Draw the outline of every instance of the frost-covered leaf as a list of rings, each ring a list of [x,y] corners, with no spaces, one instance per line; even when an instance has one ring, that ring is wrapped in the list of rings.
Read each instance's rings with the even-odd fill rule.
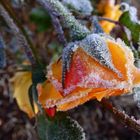
[[[31,11],[30,16],[31,21],[37,25],[37,31],[41,32],[46,31],[49,27],[50,29],[51,23],[50,16],[48,14],[44,9],[40,8],[35,8]]]
[[[121,16],[119,20],[119,22],[127,28],[127,30],[125,31],[128,37],[128,40],[131,40],[133,43],[133,45],[137,44],[139,42],[140,38],[140,21],[139,21],[137,16],[137,12],[136,8],[132,7],[129,7],[127,4],[127,8],[126,10]],[[127,32],[131,31],[130,32],[130,33]],[[128,35],[129,34],[131,35]]]
[[[81,14],[86,15],[90,15],[93,10],[93,8],[91,4],[90,0],[63,0],[61,1],[65,4],[63,5],[66,5],[69,9],[74,10],[80,13]]]
[[[70,117],[66,116],[65,115],[61,113],[57,113],[57,114],[54,118],[50,119],[49,119],[44,115],[39,115],[38,118],[38,132],[40,139],[41,140],[85,140],[85,135],[82,128],[81,127],[76,121],[71,119]]]
[[[0,69],[5,67],[6,65],[6,61],[5,48],[5,44],[1,36],[0,39]]]

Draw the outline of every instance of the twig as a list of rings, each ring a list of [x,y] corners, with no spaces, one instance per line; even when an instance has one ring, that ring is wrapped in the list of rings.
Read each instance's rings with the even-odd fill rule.
[[[37,62],[38,63],[40,63],[39,59],[32,42],[27,34],[25,30],[22,26],[20,22],[17,20],[16,16],[11,7],[9,4],[10,3],[6,3],[2,0],[0,2],[1,3],[0,8],[0,13],[8,25],[11,29],[12,32],[16,37],[20,46],[23,47],[26,53],[26,54],[30,61],[33,65]]]
[[[99,21],[100,21],[104,20],[118,25],[122,25],[117,21],[114,21],[114,20],[104,17],[98,16],[96,16]],[[83,20],[89,20],[94,16],[92,15],[88,16],[79,16],[76,18]]]
[[[122,25],[117,21],[115,21],[111,19],[104,17],[102,17],[98,16],[98,20],[104,20],[118,25]]]
[[[101,102],[104,107],[108,109],[108,110],[114,114],[117,119],[127,126],[132,129],[139,134],[140,134],[140,124],[133,118],[129,116],[123,112],[114,107],[113,106],[110,102],[105,99],[104,98]]]

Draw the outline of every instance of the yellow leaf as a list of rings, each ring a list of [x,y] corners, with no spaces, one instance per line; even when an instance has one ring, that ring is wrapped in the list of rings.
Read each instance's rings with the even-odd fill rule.
[[[34,115],[34,113],[31,106],[28,93],[29,87],[30,87],[32,83],[31,76],[31,72],[17,72],[13,78],[11,80],[13,87],[13,97],[15,98],[20,109],[25,112],[30,116],[28,117],[33,117]],[[35,107],[35,112],[39,111],[38,110],[36,105],[34,103]]]

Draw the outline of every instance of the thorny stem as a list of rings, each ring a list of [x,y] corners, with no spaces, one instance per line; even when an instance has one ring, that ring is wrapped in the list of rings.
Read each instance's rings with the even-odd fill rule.
[[[58,16],[56,17],[60,17],[60,21],[61,21],[63,26],[69,29],[71,36],[73,40],[80,40],[87,36],[87,35],[91,33],[90,32],[85,26],[81,25],[69,11],[66,7],[64,7],[60,1],[56,0],[35,0],[50,13],[53,13],[51,14]]]
[[[11,7],[9,4],[10,3],[6,3],[2,0],[0,2],[1,3],[0,8],[0,13],[8,25],[11,29],[12,32],[16,37],[20,46],[23,47],[28,58],[32,64],[33,65],[37,63],[39,63],[40,65],[40,63],[39,59],[32,42],[29,37],[25,30],[21,24],[17,19],[16,16]]]
[[[113,106],[110,102],[105,99],[104,98],[101,102],[104,107],[108,109],[111,113],[113,113],[116,118],[124,124],[132,129],[139,134],[140,134],[140,125],[135,119],[128,116],[128,115],[114,107]]]

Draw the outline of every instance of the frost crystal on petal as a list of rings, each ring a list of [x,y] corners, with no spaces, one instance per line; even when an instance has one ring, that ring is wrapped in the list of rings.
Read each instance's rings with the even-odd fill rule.
[[[82,42],[80,46],[92,57],[101,64],[107,67],[112,70],[116,73],[117,73],[120,78],[122,76],[120,72],[114,67],[111,57],[109,50],[105,41],[100,35],[94,34],[90,34],[92,35],[88,35]]]
[[[62,84],[64,88],[64,86],[65,76],[67,71],[69,71],[70,67],[73,54],[77,49],[79,47],[75,44],[77,43],[71,43],[63,50],[62,59],[63,63],[62,70]]]

